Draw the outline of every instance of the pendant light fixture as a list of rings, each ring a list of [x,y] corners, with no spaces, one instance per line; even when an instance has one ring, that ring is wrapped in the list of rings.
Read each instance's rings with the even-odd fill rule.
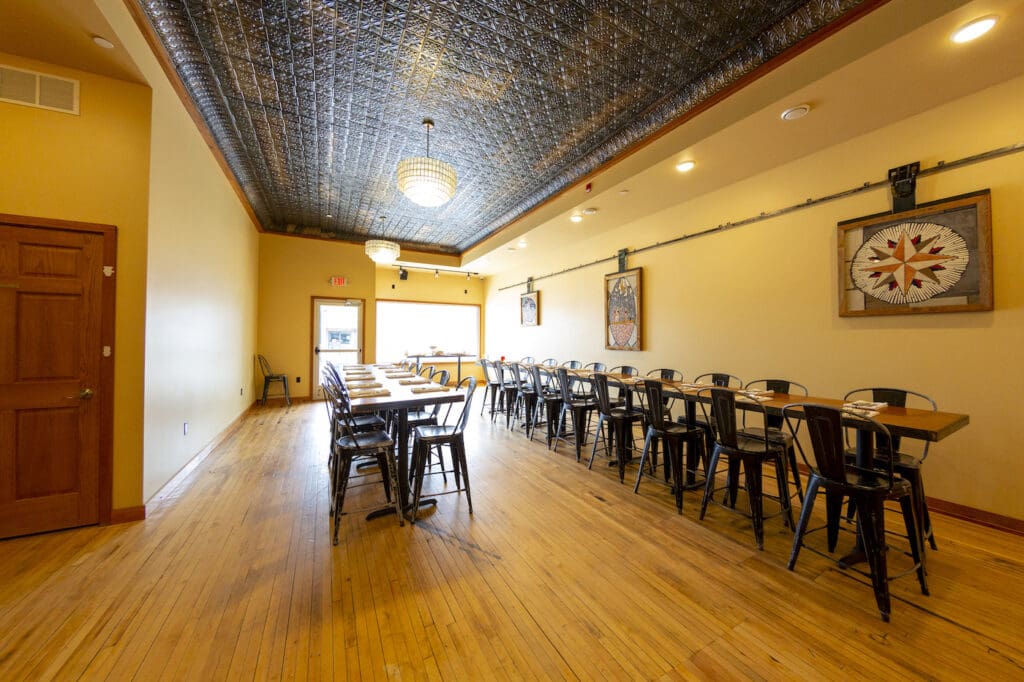
[[[411,157],[401,160],[397,167],[397,184],[400,191],[412,202],[425,207],[434,207],[442,205],[451,199],[455,192],[457,181],[456,170],[449,164],[429,156],[429,134],[435,123],[428,118],[422,121],[427,133],[426,156]]]
[[[393,263],[400,255],[400,244],[391,241],[375,239],[370,239],[365,242],[365,252],[368,257],[376,263],[381,264],[386,264]]]

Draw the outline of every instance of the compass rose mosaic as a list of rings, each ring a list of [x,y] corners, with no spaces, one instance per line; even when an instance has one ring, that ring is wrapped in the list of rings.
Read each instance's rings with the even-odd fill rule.
[[[851,266],[851,277],[855,286],[865,294],[890,303],[899,304],[924,301],[947,291],[959,281],[969,262],[970,258],[965,240],[952,229],[932,223],[907,222],[886,228],[876,233],[863,244],[854,256]]]
[[[990,197],[987,190],[925,205],[911,211],[848,221],[839,225],[840,315],[847,316],[992,309]]]

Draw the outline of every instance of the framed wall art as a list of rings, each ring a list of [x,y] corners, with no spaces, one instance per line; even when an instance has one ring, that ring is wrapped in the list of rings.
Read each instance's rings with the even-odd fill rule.
[[[863,316],[993,310],[990,191],[984,190],[922,205],[913,210],[894,214],[888,213],[838,223],[839,316]]]
[[[539,292],[532,292],[521,294],[520,301],[521,326],[535,326],[539,325]]]
[[[637,351],[641,350],[642,331],[641,267],[630,270],[605,275],[605,348],[612,350],[626,350]]]

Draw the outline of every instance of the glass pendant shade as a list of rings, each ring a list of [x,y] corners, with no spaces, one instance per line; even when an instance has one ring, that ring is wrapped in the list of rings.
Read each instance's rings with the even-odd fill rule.
[[[397,167],[397,184],[400,191],[411,201],[421,206],[428,207],[440,206],[450,200],[455,192],[457,181],[456,171],[451,165],[440,160],[423,156],[425,157],[411,157],[401,160]]]
[[[397,243],[385,240],[370,239],[365,242],[365,252],[367,256],[376,263],[381,264],[386,264],[393,263],[400,255],[400,247]]]

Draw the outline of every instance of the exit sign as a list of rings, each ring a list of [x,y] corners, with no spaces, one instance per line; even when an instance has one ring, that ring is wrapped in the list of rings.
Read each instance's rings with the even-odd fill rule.
[[[329,280],[330,286],[339,287],[343,287],[348,285],[349,281],[347,277],[343,276],[332,276]]]

